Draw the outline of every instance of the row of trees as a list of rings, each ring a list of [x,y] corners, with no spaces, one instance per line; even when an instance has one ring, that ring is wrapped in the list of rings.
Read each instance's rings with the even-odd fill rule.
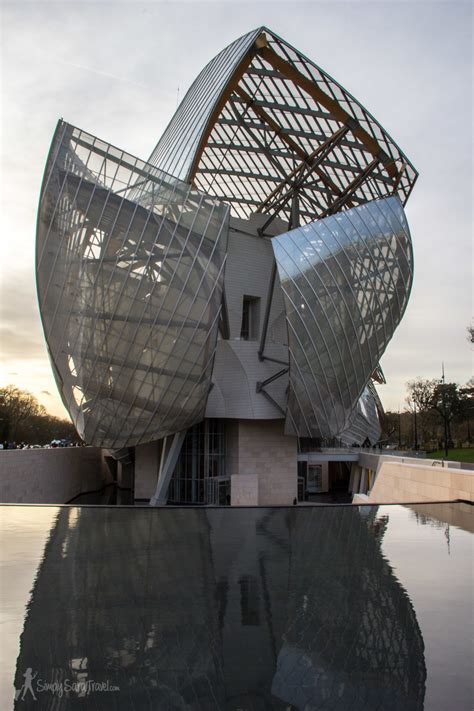
[[[471,445],[471,421],[474,415],[474,378],[462,387],[455,383],[446,383],[442,380],[418,378],[407,383],[406,409],[400,413],[389,412],[385,413],[384,436],[389,443],[404,447],[431,449],[447,449],[456,446]]]
[[[48,414],[46,410],[31,393],[19,389],[13,385],[8,385],[0,389],[0,442],[24,442],[30,444],[46,444],[55,439],[69,439],[77,442],[78,437],[75,429],[71,422]]]

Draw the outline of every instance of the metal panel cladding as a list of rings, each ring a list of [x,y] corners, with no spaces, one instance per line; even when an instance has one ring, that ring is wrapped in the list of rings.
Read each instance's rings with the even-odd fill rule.
[[[290,384],[287,415],[287,431],[297,431],[299,436],[322,437],[337,437],[350,427],[358,401],[404,313],[412,284],[413,258],[410,234],[401,202],[396,196],[364,204],[272,238],[272,243],[285,300],[290,352]]]
[[[53,141],[44,178],[37,224],[37,279],[39,303],[49,352],[61,396],[81,436],[90,444],[118,448],[154,440],[189,427],[204,417],[217,339],[223,282],[228,224],[228,207],[152,166],[64,122],[59,122]]]

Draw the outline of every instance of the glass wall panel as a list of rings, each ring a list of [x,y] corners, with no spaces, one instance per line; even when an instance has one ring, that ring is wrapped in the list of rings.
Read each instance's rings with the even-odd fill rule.
[[[358,405],[363,410],[371,400],[370,393],[361,400],[364,390],[405,310],[412,282],[413,261],[410,234],[402,206],[398,197],[390,197],[353,208],[275,237],[272,242],[284,296],[289,336],[290,366],[290,383],[286,429],[304,437],[340,437],[354,422]],[[373,437],[377,426],[373,423],[366,432]]]
[[[187,433],[171,480],[168,495],[169,501],[173,503],[200,504],[217,504],[226,505],[230,503],[230,478],[225,476],[225,420],[207,417],[204,421],[190,428]]]
[[[381,433],[381,427],[378,414],[377,400],[374,396],[375,387],[370,379],[368,384],[358,401],[355,412],[354,412],[349,426],[340,436],[341,443],[348,446],[356,445],[358,446],[367,443],[373,445],[379,440]]]
[[[90,444],[118,448],[154,440],[187,428],[203,419],[209,389],[217,336],[223,281],[228,225],[228,207],[167,174],[61,121],[54,137],[46,169],[40,203],[37,233],[37,278],[39,302],[46,339],[61,395],[81,436]]]

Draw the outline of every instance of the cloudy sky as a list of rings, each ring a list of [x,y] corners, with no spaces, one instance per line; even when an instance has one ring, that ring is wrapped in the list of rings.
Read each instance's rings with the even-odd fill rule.
[[[1,2],[1,252],[0,386],[11,382],[34,393],[52,413],[64,415],[49,365],[37,307],[34,274],[35,219],[44,164],[56,123],[59,117],[146,160],[192,80],[209,59],[239,35],[265,24],[316,62],[362,102],[387,129],[421,174],[406,209],[415,248],[415,281],[408,310],[381,363],[389,383],[379,389],[386,409],[397,409],[404,402],[406,381],[417,376],[438,377],[444,360],[447,379],[464,384],[471,375],[471,352],[465,330],[471,319],[472,227],[472,6],[470,2],[359,2],[263,2],[241,3],[230,0],[215,2],[77,2],[65,0],[58,2]]]

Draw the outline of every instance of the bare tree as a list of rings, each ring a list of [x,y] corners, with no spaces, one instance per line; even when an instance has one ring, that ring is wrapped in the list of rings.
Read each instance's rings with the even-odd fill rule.
[[[8,385],[0,389],[0,426],[2,439],[7,440],[14,439],[19,425],[31,417],[39,415],[46,415],[46,411],[44,407],[40,405],[35,397],[30,393],[26,391],[22,391],[13,385]]]
[[[418,450],[419,442],[419,433],[421,430],[421,439],[424,440],[425,434],[425,426],[430,413],[433,409],[433,405],[432,401],[434,390],[439,381],[435,380],[430,380],[419,377],[406,383],[408,393],[405,401],[413,418],[413,434],[414,448]]]

